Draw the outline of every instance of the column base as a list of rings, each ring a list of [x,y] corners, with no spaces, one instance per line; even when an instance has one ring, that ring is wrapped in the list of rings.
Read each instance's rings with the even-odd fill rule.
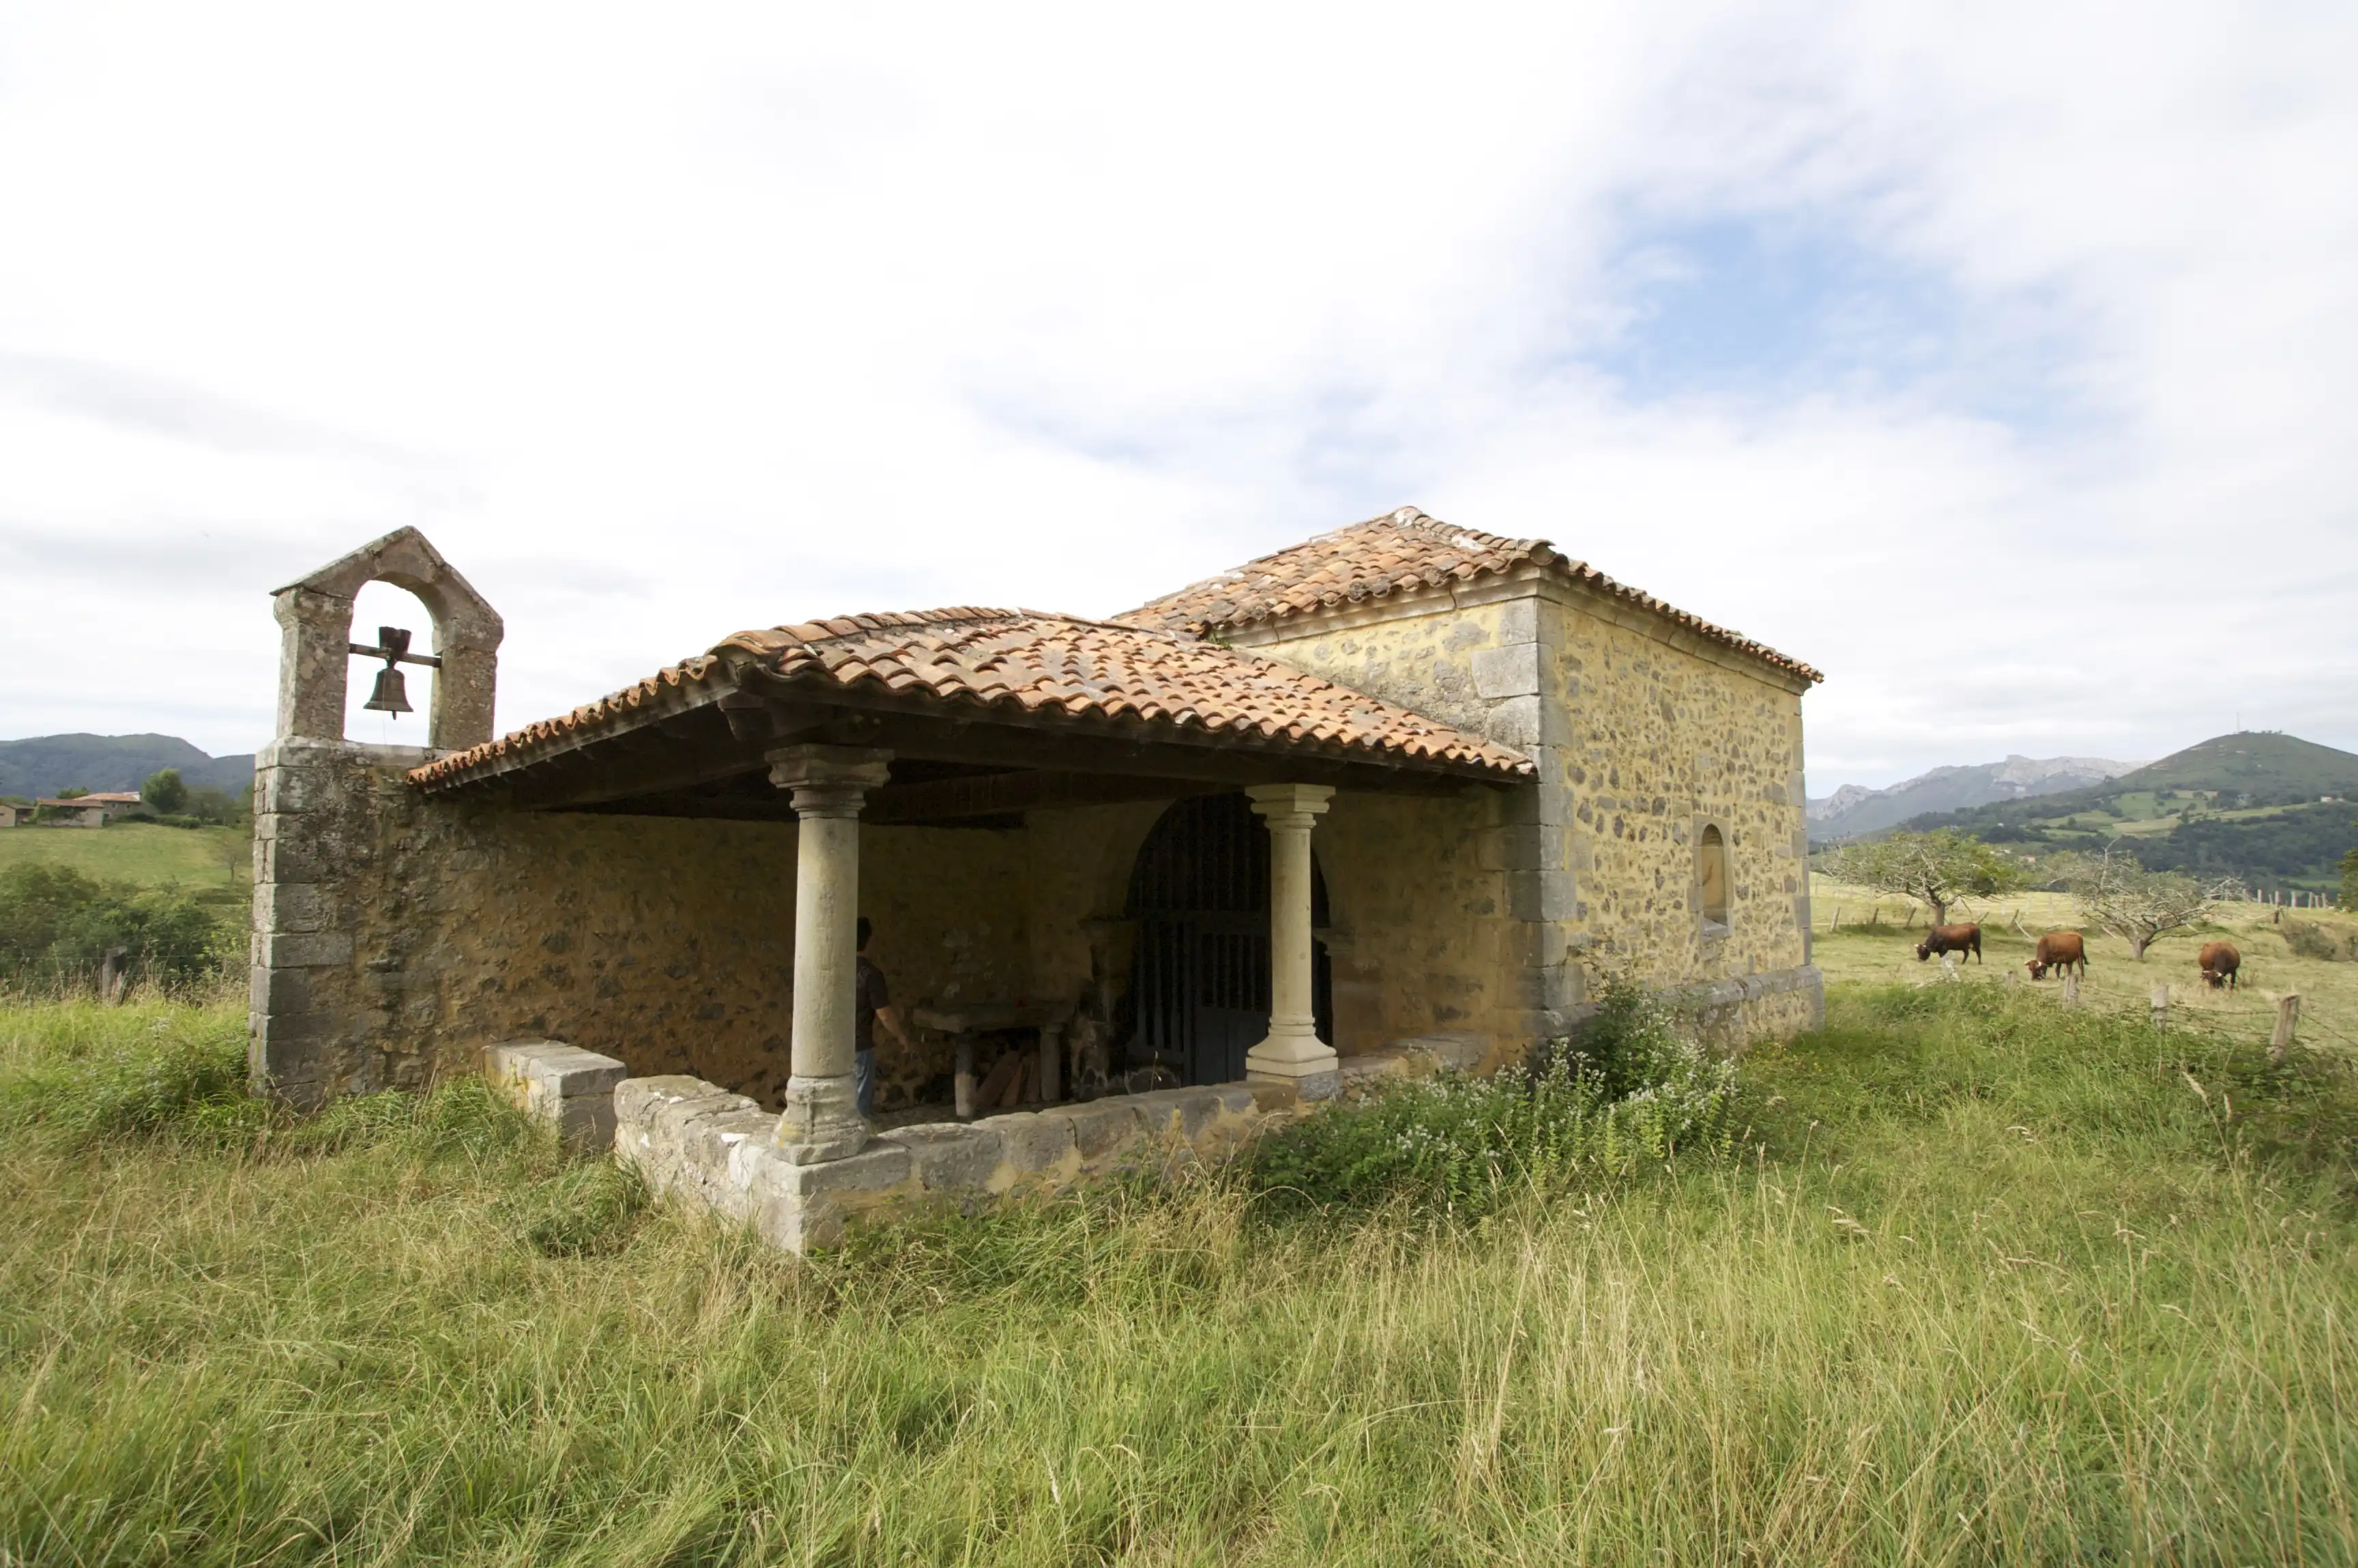
[[[1272,1033],[1247,1053],[1247,1080],[1282,1083],[1293,1087],[1304,1102],[1334,1098],[1340,1093],[1339,1058],[1334,1048],[1313,1033]]]
[[[871,1139],[868,1124],[858,1113],[855,1077],[848,1074],[830,1077],[790,1076],[785,1100],[773,1140],[776,1151],[790,1164],[807,1165],[844,1159],[862,1152]]]

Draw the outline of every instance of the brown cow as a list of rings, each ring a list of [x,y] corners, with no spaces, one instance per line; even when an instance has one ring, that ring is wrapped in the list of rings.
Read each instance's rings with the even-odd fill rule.
[[[2064,971],[2076,965],[2083,977],[2086,969],[2084,940],[2080,933],[2066,931],[2046,933],[2038,939],[2034,955],[2026,964],[2034,981],[2042,979],[2050,968]]]
[[[1982,957],[1982,930],[1975,923],[1934,926],[1916,949],[1920,961],[1927,960],[1932,954],[1970,953],[1978,959]]]
[[[2200,951],[2198,961],[2203,979],[2213,989],[2236,988],[2241,960],[2239,949],[2231,942],[2222,940],[2204,943]]]

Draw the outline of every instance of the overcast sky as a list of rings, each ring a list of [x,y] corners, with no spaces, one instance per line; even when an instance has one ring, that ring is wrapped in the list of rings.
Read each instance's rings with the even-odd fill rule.
[[[1812,793],[2017,752],[2150,758],[2242,723],[2358,747],[2358,6],[2019,5],[1668,5],[1119,7],[582,6],[0,6],[0,735],[166,730],[222,753],[267,740],[277,654],[266,590],[396,525],[416,524],[506,617],[498,712],[503,729],[565,709],[748,627],[860,611],[982,602],[1108,613],[1304,536],[1410,503],[1465,526],[1532,536],[1827,671],[1808,704]],[[358,619],[425,627],[413,600],[378,586]],[[416,741],[423,723],[367,716],[354,737]]]

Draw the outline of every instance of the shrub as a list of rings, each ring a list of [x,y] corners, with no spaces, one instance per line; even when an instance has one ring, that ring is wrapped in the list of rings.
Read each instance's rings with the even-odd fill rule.
[[[2281,928],[2287,944],[2294,953],[2301,957],[2327,961],[2342,961],[2358,956],[2358,933],[2344,932],[2320,923],[2286,920]]]
[[[1265,1139],[1252,1154],[1248,1173],[1253,1185],[1293,1205],[1369,1208],[1391,1201],[1461,1217],[1487,1215],[1523,1193],[1558,1191],[1574,1178],[1623,1176],[1642,1163],[1668,1160],[1680,1151],[1721,1152],[1730,1142],[1735,1070],[1682,1028],[1663,999],[1629,981],[1606,981],[1596,1013],[1576,1037],[1550,1041],[1525,1072],[1482,1079],[1453,1073],[1382,1086],[1366,1101],[1330,1108]]]
[[[91,984],[109,949],[121,948],[131,954],[133,976],[168,988],[220,974],[233,951],[233,936],[207,907],[171,885],[146,891],[117,883],[102,883],[69,867],[35,862],[0,869],[0,985],[67,987]]]

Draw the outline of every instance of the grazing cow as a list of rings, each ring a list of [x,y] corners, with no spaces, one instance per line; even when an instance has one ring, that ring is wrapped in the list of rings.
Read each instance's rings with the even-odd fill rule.
[[[2198,961],[2203,979],[2214,989],[2223,987],[2234,989],[2237,984],[2241,959],[2239,950],[2232,942],[2212,941],[2204,944],[2200,951]]]
[[[2083,936],[2077,932],[2059,931],[2046,934],[2038,938],[2034,957],[2026,964],[2034,981],[2042,979],[2050,968],[2067,970],[2077,964],[2080,974],[2084,976],[2086,964]]]
[[[1934,954],[1969,953],[1978,959],[1982,957],[1982,930],[1975,923],[1934,926],[1916,949],[1920,961],[1925,960]]]

